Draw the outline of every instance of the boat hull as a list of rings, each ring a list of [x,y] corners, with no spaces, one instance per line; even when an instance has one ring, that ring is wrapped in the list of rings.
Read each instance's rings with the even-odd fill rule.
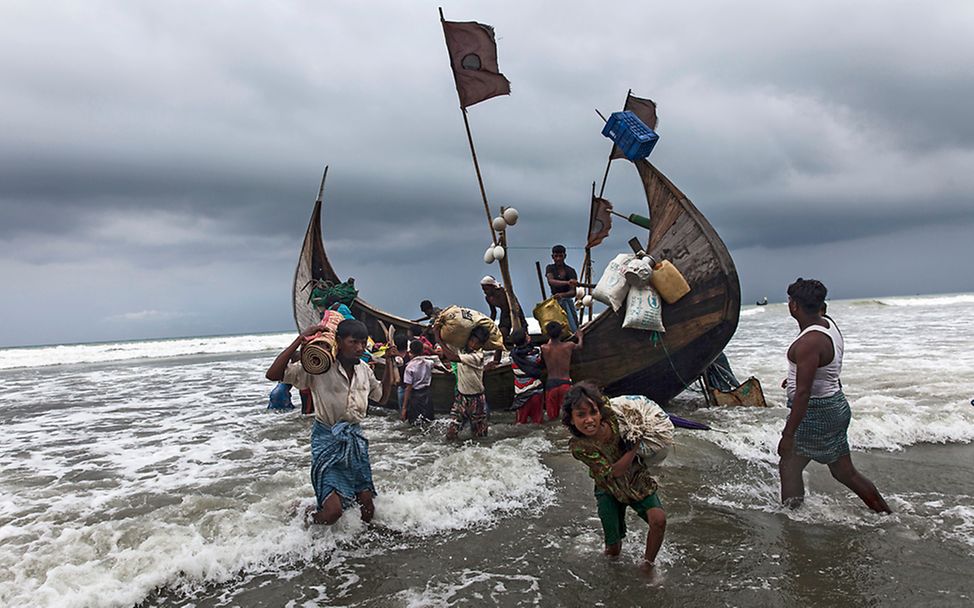
[[[670,181],[644,159],[634,163],[643,183],[650,214],[651,228],[646,248],[657,260],[668,259],[681,271],[691,288],[690,292],[676,303],[664,305],[661,317],[666,330],[663,334],[622,328],[623,311],[616,312],[608,309],[583,326],[585,334],[584,347],[573,355],[571,371],[573,380],[591,380],[604,387],[606,395],[641,394],[663,404],[692,384],[722,351],[736,330],[740,309],[740,287],[737,273],[728,251],[708,221]],[[340,279],[328,260],[321,237],[320,203],[316,203],[295,278],[295,319],[300,329],[303,320],[314,319],[317,314],[301,290],[308,277],[339,283]],[[405,332],[411,323],[406,319],[387,313],[357,297],[350,307],[354,316],[365,323],[374,339],[385,340],[384,326],[391,325]],[[485,372],[484,380],[488,403],[493,411],[507,410],[513,399],[513,376],[508,363]],[[435,409],[440,412],[448,411],[454,396],[454,377],[449,374],[435,374],[432,386],[432,397]],[[376,373],[381,375],[383,363],[377,362]]]

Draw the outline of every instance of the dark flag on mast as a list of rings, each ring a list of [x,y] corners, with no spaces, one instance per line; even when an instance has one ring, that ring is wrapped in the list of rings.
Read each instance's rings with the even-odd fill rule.
[[[652,100],[636,97],[629,94],[624,107],[624,111],[631,111],[648,127],[655,130],[657,125],[658,120],[656,112],[656,104]],[[610,160],[621,158],[625,158],[625,154],[616,146],[614,146],[610,155]]]
[[[586,248],[592,248],[601,243],[608,235],[612,225],[612,215],[611,217],[612,204],[607,200],[603,198],[593,196],[592,201],[591,220]]]
[[[453,22],[442,20],[443,27],[461,107],[465,108],[495,96],[510,94],[510,83],[504,75],[499,72],[493,27],[475,22]]]

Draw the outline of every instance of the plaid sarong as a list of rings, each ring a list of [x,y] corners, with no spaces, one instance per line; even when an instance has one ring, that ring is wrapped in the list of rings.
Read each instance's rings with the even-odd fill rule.
[[[317,506],[320,508],[324,500],[334,491],[339,495],[344,510],[355,504],[355,495],[365,490],[369,490],[375,495],[368,450],[368,442],[362,432],[359,424],[350,424],[344,420],[330,427],[316,419],[312,428],[311,445],[311,480],[316,494]]]
[[[840,457],[850,452],[847,436],[847,431],[851,418],[851,410],[842,390],[828,397],[810,398],[807,412],[797,429],[795,435],[795,452],[823,464],[833,463]],[[787,406],[791,407],[790,400]]]

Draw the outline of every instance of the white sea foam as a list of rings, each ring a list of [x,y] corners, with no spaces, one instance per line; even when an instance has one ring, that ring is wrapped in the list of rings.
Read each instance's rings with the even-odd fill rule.
[[[10,348],[0,349],[0,370],[86,363],[92,363],[199,355],[249,353],[268,351],[279,351],[293,339],[294,333],[267,334],[139,341]]]
[[[275,572],[284,577],[310,560],[339,571],[348,551],[381,550],[391,543],[369,535],[396,533],[400,539],[415,539],[486,524],[526,507],[543,508],[551,497],[550,472],[539,459],[552,446],[538,433],[480,444],[452,444],[420,438],[415,430],[377,416],[365,420],[379,494],[376,499],[376,530],[366,530],[355,511],[330,528],[304,528],[303,509],[314,502],[307,476],[309,420],[295,413],[265,411],[268,384],[260,378],[271,354],[256,359],[79,370],[34,386],[19,382],[0,391],[0,540],[0,604],[42,606],[127,606],[141,602],[156,588],[187,593],[246,574]],[[59,403],[60,410],[42,415],[10,407],[25,398],[28,389],[32,398]],[[405,457],[401,449],[415,438],[417,449]]]
[[[962,304],[974,304],[974,294],[956,294],[954,295],[928,296],[880,298],[875,301],[888,306],[895,306],[912,307],[929,306],[933,307],[957,305]]]

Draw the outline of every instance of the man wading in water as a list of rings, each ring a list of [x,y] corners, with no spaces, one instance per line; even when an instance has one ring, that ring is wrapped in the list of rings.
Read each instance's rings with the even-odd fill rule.
[[[556,321],[549,321],[544,328],[549,338],[548,342],[541,346],[542,356],[547,372],[547,379],[545,387],[545,407],[549,421],[560,418],[563,398],[571,387],[570,369],[572,354],[575,350],[581,350],[583,343],[583,331],[576,331],[577,343],[562,341],[561,337],[563,329],[560,323]]]
[[[386,351],[385,371],[381,385],[368,365],[360,359],[365,350],[368,338],[367,328],[362,322],[346,318],[336,329],[337,359],[325,373],[314,375],[307,373],[299,362],[288,364],[291,357],[308,337],[322,331],[320,326],[307,327],[290,345],[281,352],[266,372],[268,380],[287,382],[299,388],[310,388],[313,394],[315,419],[312,430],[311,445],[312,458],[311,477],[316,496],[316,510],[313,514],[313,522],[323,524],[334,524],[347,508],[359,503],[363,522],[370,522],[374,514],[373,497],[375,493],[368,451],[368,442],[361,430],[360,422],[365,418],[369,399],[385,404],[393,390],[392,373],[397,350],[393,345]]]
[[[799,279],[787,289],[789,313],[799,324],[801,332],[788,349],[789,372],[785,384],[790,412],[778,446],[782,503],[792,508],[800,507],[804,498],[803,470],[811,460],[828,465],[832,476],[855,492],[875,512],[890,513],[890,508],[871,481],[856,470],[852,463],[847,436],[851,413],[848,403],[841,389],[840,374],[845,341],[833,320],[823,315],[827,289],[820,281]]]

